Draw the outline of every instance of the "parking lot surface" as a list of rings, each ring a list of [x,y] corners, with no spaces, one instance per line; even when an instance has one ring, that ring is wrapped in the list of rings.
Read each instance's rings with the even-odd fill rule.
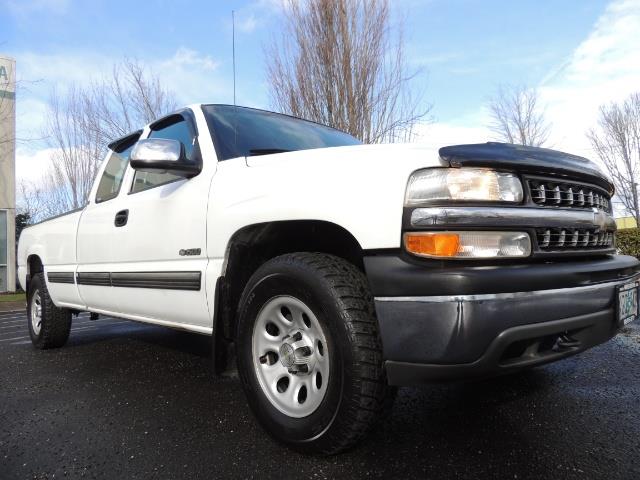
[[[633,326],[607,344],[564,361],[514,376],[485,381],[401,389],[392,413],[366,441],[357,448],[340,456],[321,458],[293,453],[270,440],[250,415],[238,379],[213,377],[210,359],[210,338],[106,317],[92,322],[85,313],[75,320],[67,347],[41,352],[31,346],[24,312],[0,313],[0,479],[103,478],[126,479],[177,478],[379,478],[480,479],[573,478],[640,479],[640,326]]]

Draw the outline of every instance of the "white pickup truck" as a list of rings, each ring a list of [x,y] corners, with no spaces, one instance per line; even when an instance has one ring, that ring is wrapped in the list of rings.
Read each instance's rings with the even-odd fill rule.
[[[336,453],[354,444],[366,434],[393,399],[394,386],[496,375],[555,361],[604,342],[638,315],[638,260],[615,252],[615,227],[611,207],[612,185],[594,164],[583,158],[550,150],[495,143],[443,147],[437,150],[414,145],[363,145],[348,134],[307,121],[260,110],[222,105],[197,105],[180,110],[112,143],[85,207],[25,229],[19,241],[19,280],[28,294],[29,331],[36,348],[60,347],[67,341],[73,314],[87,311],[211,335],[216,372],[235,362],[252,411],[270,434],[291,447],[311,453]]]

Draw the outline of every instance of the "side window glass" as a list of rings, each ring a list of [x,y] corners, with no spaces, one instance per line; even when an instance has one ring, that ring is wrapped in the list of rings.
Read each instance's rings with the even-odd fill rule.
[[[118,195],[123,179],[129,159],[129,155],[133,147],[133,144],[127,148],[119,152],[112,151],[99,183],[95,200],[97,204],[114,198]]]
[[[151,132],[148,138],[160,138],[178,140],[184,145],[186,157],[192,160],[194,145],[194,138],[186,121],[183,119],[167,126]],[[131,192],[135,193],[183,178],[169,173],[140,172],[136,171]]]

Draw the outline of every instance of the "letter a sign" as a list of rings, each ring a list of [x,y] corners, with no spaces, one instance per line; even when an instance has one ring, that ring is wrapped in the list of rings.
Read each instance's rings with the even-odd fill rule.
[[[0,98],[6,98],[4,97],[14,98],[15,86],[15,79],[14,75],[15,71],[15,60],[0,55]]]

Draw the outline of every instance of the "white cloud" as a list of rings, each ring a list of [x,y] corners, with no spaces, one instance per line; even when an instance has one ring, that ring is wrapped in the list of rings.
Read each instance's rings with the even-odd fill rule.
[[[115,62],[111,57],[90,52],[79,52],[48,54],[41,54],[30,52],[21,52],[16,54],[17,62],[16,68],[20,80],[31,84],[29,93],[34,94],[41,93],[43,89],[47,92],[54,87],[68,87],[71,83],[86,84],[97,77],[110,73],[112,67]]]
[[[256,0],[250,7],[254,8],[258,8],[266,11],[270,11],[274,13],[281,13],[285,9],[289,8],[290,4],[289,0]]]
[[[42,139],[49,95],[54,88],[61,92],[73,84],[86,85],[97,78],[111,74],[114,65],[120,62],[122,58],[96,54],[92,52],[77,51],[68,53],[44,54],[25,52],[16,54],[19,78],[16,122],[17,123],[18,150],[16,156],[16,172],[17,180],[37,181],[47,165],[52,151]],[[142,63],[159,76],[163,84],[175,94],[179,105],[210,101],[227,101],[231,99],[232,84],[230,80],[218,72],[219,62],[212,57],[191,49],[180,47],[171,55],[166,58],[151,59]]]
[[[250,33],[254,31],[258,25],[257,17],[253,14],[250,14],[236,20],[236,28],[241,32],[246,33]]]
[[[18,103],[35,98],[46,101],[52,89],[64,90],[73,84],[86,85],[97,78],[110,75],[114,65],[122,61],[123,57],[112,57],[91,52],[78,51],[73,53],[39,54],[27,52],[17,54],[19,76],[25,86],[25,90]],[[227,94],[230,89],[216,72],[221,63],[210,56],[189,48],[179,47],[172,55],[166,58],[148,59],[141,63],[158,76],[163,84],[175,93],[179,102],[184,104],[220,98],[220,93]]]
[[[179,48],[173,56],[167,59],[160,59],[149,63],[151,69],[159,76],[162,83],[176,94],[179,104],[183,104],[230,101],[232,97],[232,81],[221,73],[217,72],[220,63],[209,56],[187,48]]]
[[[235,22],[237,32],[248,34],[253,32],[258,28],[266,26],[271,19],[275,16],[280,17],[290,6],[289,0],[254,0],[243,7],[235,11]]]
[[[38,184],[44,174],[48,169],[51,164],[51,158],[55,155],[56,149],[49,148],[33,151],[23,148],[18,148],[16,154],[16,177],[18,189],[21,183],[34,184]]]
[[[183,47],[180,47],[170,59],[159,62],[162,67],[183,67],[194,68],[206,71],[213,71],[219,66],[219,62],[215,61],[211,56],[200,54],[198,51]]]
[[[640,91],[640,0],[617,0],[609,4],[585,40],[581,42],[561,67],[549,73],[538,85],[542,104],[546,105],[546,115],[552,125],[551,148],[589,157],[597,161],[585,134],[588,129],[596,125],[599,107],[613,101],[620,101],[635,91]],[[454,122],[438,122],[420,129],[420,137],[431,143],[445,144],[482,142],[495,138],[485,126],[490,122],[484,107],[480,107]]]
[[[434,148],[438,148],[449,145],[472,143],[483,143],[491,140],[491,135],[488,129],[482,126],[484,122],[478,121],[476,122],[441,122],[427,123],[420,125],[416,128],[416,143],[427,145]]]
[[[541,99],[547,106],[548,119],[553,123],[553,136],[551,140],[555,148],[593,157],[593,152],[584,133],[596,124],[599,106],[614,101],[620,101],[633,92],[640,90],[640,2],[636,0],[620,0],[612,2],[598,20],[589,36],[579,45],[561,68],[547,76],[540,86]]]
[[[31,97],[23,97],[19,91],[18,101],[16,104],[16,120],[18,128],[17,135],[17,142],[19,147],[26,144],[29,144],[39,139],[42,135],[43,123],[46,118],[47,106],[45,102],[37,98]]]

